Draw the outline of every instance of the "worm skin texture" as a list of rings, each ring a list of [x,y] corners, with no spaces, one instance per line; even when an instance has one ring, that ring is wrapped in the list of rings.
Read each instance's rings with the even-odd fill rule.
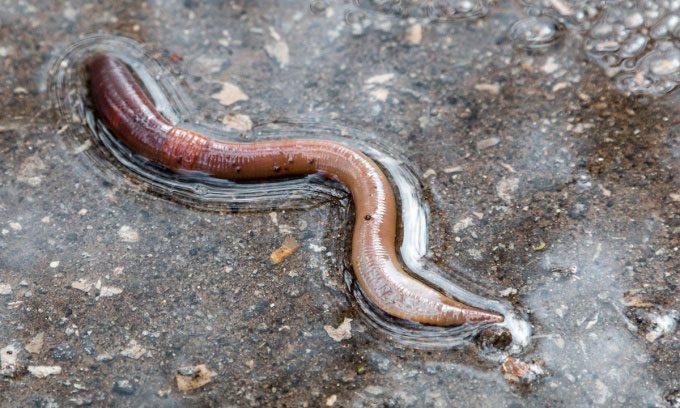
[[[501,322],[504,318],[496,313],[469,306],[443,294],[406,273],[397,256],[395,248],[397,221],[397,206],[394,192],[389,181],[375,162],[359,150],[343,144],[327,140],[297,139],[251,142],[224,142],[175,126],[159,113],[124,63],[116,58],[106,54],[97,54],[88,60],[89,91],[97,113],[112,134],[133,151],[174,171],[198,171],[214,177],[235,180],[262,180],[283,177],[294,177],[318,173],[340,182],[349,188],[356,208],[356,217],[352,242],[352,266],[359,284],[368,299],[388,314],[403,319],[436,326],[454,326],[470,323]]]

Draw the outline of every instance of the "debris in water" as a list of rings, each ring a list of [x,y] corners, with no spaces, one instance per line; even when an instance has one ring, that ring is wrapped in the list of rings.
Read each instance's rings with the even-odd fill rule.
[[[503,297],[507,297],[518,293],[517,289],[510,287],[506,288],[506,289],[499,291],[499,295]]]
[[[496,189],[497,195],[507,204],[511,204],[515,197],[515,194],[519,186],[519,178],[504,178],[496,184]]]
[[[86,279],[81,278],[71,283],[71,287],[75,289],[80,290],[84,292],[89,292],[93,285],[94,284]]]
[[[28,186],[36,187],[40,185],[42,181],[42,176],[46,167],[45,163],[37,155],[33,155],[24,160],[20,166],[16,177],[18,181],[30,185]]]
[[[142,346],[138,344],[136,340],[131,340],[128,345],[127,348],[123,349],[120,353],[122,356],[137,360],[147,353],[147,350],[142,347]]]
[[[443,172],[447,174],[463,172],[463,167],[458,165],[457,166],[453,166],[447,167],[443,169]]]
[[[458,233],[466,229],[472,225],[474,224],[474,219],[471,217],[465,217],[456,223],[453,228],[454,233]]]
[[[115,381],[112,388],[113,392],[123,395],[134,395],[136,390],[134,384],[129,381],[130,380],[124,379],[120,379]]]
[[[436,176],[436,172],[434,169],[428,168],[423,174],[422,178],[427,178],[432,176]]]
[[[507,357],[503,363],[501,368],[504,376],[509,382],[527,384],[536,380],[545,374],[545,372],[540,364],[532,363],[526,363],[512,357]]]
[[[500,90],[501,88],[499,83],[479,83],[474,86],[475,90],[482,92],[486,92],[491,94],[495,96],[500,94]]]
[[[536,244],[531,248],[535,251],[541,251],[545,249],[546,247],[546,243],[542,241],[540,241],[540,242]]]
[[[269,44],[265,46],[265,50],[270,57],[275,59],[283,69],[288,64],[289,60],[289,49],[287,44],[273,27],[269,27],[270,34],[275,41],[275,43]]]
[[[639,289],[637,290],[630,290],[625,292],[622,300],[623,304],[629,307],[638,308],[648,308],[653,307],[652,303],[637,295],[640,291]]]
[[[15,342],[8,345],[2,349],[0,349],[0,376],[8,377],[12,378],[16,375],[18,367],[17,362],[18,354],[20,350],[20,345]]]
[[[371,97],[380,102],[385,102],[387,99],[389,95],[389,91],[384,88],[380,87],[373,90],[369,93]]]
[[[476,146],[478,150],[483,150],[496,145],[500,142],[500,139],[496,137],[492,137],[476,142]]]
[[[29,353],[34,354],[38,354],[41,352],[44,342],[44,332],[40,332],[31,339],[28,344],[24,347]]]
[[[99,297],[112,297],[118,295],[122,293],[123,289],[118,287],[112,286],[101,286],[99,290]]]
[[[343,340],[349,339],[352,337],[351,328],[351,323],[353,319],[349,318],[345,318],[341,324],[336,328],[329,325],[325,325],[324,328],[330,337],[337,342],[341,342]]]
[[[176,377],[175,377],[178,389],[183,392],[187,392],[195,390],[204,386],[212,381],[212,380],[217,374],[209,369],[204,363],[196,366],[180,368],[177,372]]]
[[[118,234],[120,238],[123,242],[133,243],[139,241],[139,236],[138,232],[131,227],[126,225],[124,225],[119,229]]]
[[[331,407],[336,403],[337,399],[337,395],[333,394],[326,399],[326,406]]]
[[[408,27],[406,31],[405,38],[405,43],[412,45],[417,45],[421,43],[422,39],[423,32],[423,28],[421,24],[416,23]]]
[[[283,244],[273,252],[270,257],[273,263],[278,264],[284,261],[288,257],[294,253],[300,246],[297,240],[290,236],[285,238]]]
[[[229,113],[222,119],[222,123],[229,128],[241,131],[247,131],[252,129],[253,123],[251,119],[248,115],[235,113]]]
[[[51,375],[56,375],[61,374],[62,370],[61,366],[28,366],[27,368],[30,373],[34,376],[38,378],[43,378],[47,377]]]
[[[367,79],[365,82],[367,85],[380,84],[384,84],[394,79],[395,75],[394,73],[385,73],[387,74],[382,74],[373,76]]]
[[[678,313],[674,312],[671,312],[660,316],[655,314],[652,319],[653,325],[653,329],[647,333],[645,337],[648,342],[654,342],[659,338],[666,334],[670,334],[675,332],[677,327]]]
[[[228,106],[240,101],[247,101],[249,98],[239,87],[233,84],[226,82],[222,83],[222,90],[210,96],[217,100],[221,105]]]

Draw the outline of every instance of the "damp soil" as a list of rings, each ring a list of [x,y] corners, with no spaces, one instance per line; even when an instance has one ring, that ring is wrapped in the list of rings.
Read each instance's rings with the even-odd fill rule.
[[[580,36],[567,30],[542,50],[526,50],[513,43],[507,32],[526,12],[515,3],[498,2],[483,15],[449,21],[376,12],[358,18],[339,1],[322,10],[306,1],[150,2],[7,2],[0,12],[0,62],[2,69],[0,120],[0,250],[0,405],[4,407],[108,406],[378,406],[401,407],[502,406],[680,406],[678,311],[680,215],[680,128],[675,124],[678,100],[673,94],[660,98],[625,96],[585,52]],[[50,98],[49,73],[53,62],[84,35],[97,32],[127,36],[147,46],[152,56],[181,80],[196,106],[196,122],[244,126],[244,114],[256,126],[294,115],[366,129],[380,135],[382,144],[397,146],[419,172],[431,212],[429,231],[433,259],[445,267],[472,272],[463,278],[514,304],[534,326],[529,345],[512,357],[538,368],[539,374],[514,377],[483,349],[503,346],[503,340],[475,339],[455,349],[423,350],[398,344],[365,324],[345,285],[342,268],[352,214],[346,200],[322,200],[302,210],[247,212],[234,208],[199,209],[158,195],[112,160],[93,160],[105,151],[95,143],[76,145],[63,139],[87,129],[63,129]],[[269,257],[291,236],[301,245],[277,265]],[[226,83],[236,85],[247,98],[234,102],[216,96]]]

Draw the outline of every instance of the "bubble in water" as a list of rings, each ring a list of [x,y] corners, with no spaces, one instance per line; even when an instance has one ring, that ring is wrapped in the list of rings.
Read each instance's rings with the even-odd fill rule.
[[[621,55],[626,58],[633,57],[640,54],[644,50],[647,45],[648,41],[647,37],[641,34],[633,34],[621,47]]]
[[[351,31],[354,36],[360,36],[364,34],[367,29],[371,26],[372,22],[367,13],[361,10],[347,10],[344,15],[345,22],[351,29]]]
[[[651,38],[656,39],[660,39],[665,38],[671,36],[678,37],[678,30],[680,27],[680,18],[677,14],[673,14],[662,18],[658,23],[651,28],[650,32]]]
[[[206,195],[209,191],[207,187],[205,185],[201,184],[196,184],[194,187],[194,191],[197,195],[202,196]]]
[[[358,8],[373,13],[373,12],[396,15],[404,17],[428,17],[440,20],[473,19],[482,17],[487,14],[489,0],[353,0],[354,5]]]
[[[310,3],[310,11],[314,14],[322,14],[326,12],[329,6],[328,2],[325,0],[312,0]]]
[[[509,33],[510,39],[517,45],[529,49],[539,49],[544,48],[555,42],[558,36],[559,30],[558,23],[550,17],[543,16],[537,17],[526,17],[514,23],[511,27]]]
[[[526,7],[540,14],[554,18],[560,23],[578,31],[587,30],[600,11],[600,3],[590,0],[522,0]]]
[[[486,2],[482,0],[436,0],[431,2],[431,4],[427,10],[427,14],[431,17],[441,20],[465,19],[474,18],[478,18],[487,14],[488,10]]]
[[[401,0],[362,0],[364,1],[357,0],[357,4],[361,7],[384,13],[400,13],[403,9],[403,5]]]
[[[611,0],[601,4],[592,0],[526,0],[526,5],[539,14],[551,16],[570,27],[583,34],[585,49],[590,58],[602,67],[608,75],[614,77],[616,84],[623,92],[659,96],[669,92],[680,86],[680,0]],[[522,35],[521,29],[516,35],[521,39]]]
[[[666,94],[676,88],[680,82],[680,50],[673,42],[667,41],[656,43],[652,50],[642,57],[630,72],[625,72],[617,77],[617,83],[620,87],[629,92],[639,94],[646,94],[654,96],[658,96]]]

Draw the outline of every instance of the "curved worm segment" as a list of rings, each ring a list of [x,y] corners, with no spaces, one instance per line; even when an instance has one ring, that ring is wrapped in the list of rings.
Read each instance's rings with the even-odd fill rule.
[[[501,322],[504,318],[496,313],[469,306],[441,293],[409,275],[399,262],[395,248],[397,220],[397,206],[394,192],[386,176],[373,160],[360,151],[350,146],[327,140],[297,139],[244,143],[219,141],[186,129],[175,127],[157,111],[124,63],[110,55],[99,54],[88,60],[89,88],[96,111],[113,135],[121,140],[131,150],[174,171],[187,170],[202,172],[213,177],[235,180],[261,180],[282,177],[302,176],[317,172],[341,182],[350,189],[356,208],[356,215],[352,247],[352,265],[359,284],[367,298],[387,313],[402,319],[433,325],[446,326],[460,325],[468,323]]]

